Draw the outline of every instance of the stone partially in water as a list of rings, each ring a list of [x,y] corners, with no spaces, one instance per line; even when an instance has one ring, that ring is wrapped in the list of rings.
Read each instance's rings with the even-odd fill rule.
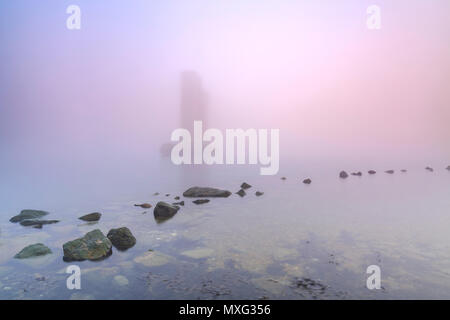
[[[136,263],[141,264],[147,267],[156,267],[164,265],[170,262],[171,258],[171,257],[162,253],[155,251],[148,251],[142,255],[135,258],[134,261]]]
[[[28,220],[28,219],[26,220],[22,220],[20,223],[20,225],[25,226],[32,226],[36,228],[42,228],[43,225],[59,223],[59,220],[44,220],[32,219]]]
[[[25,209],[27,210],[22,210],[20,214],[15,216],[10,219],[10,222],[16,223],[24,220],[37,219],[46,215],[49,214],[48,212],[39,210],[33,210]]]
[[[312,182],[312,180],[308,178],[302,181],[304,182],[302,183],[307,184],[311,184]]]
[[[402,173],[406,173],[408,171],[406,169],[402,169],[401,171]]]
[[[341,171],[339,175],[339,177],[343,179],[348,178],[348,175],[346,171]]]
[[[390,174],[394,174],[395,171],[393,170],[388,170],[386,171],[385,172],[385,173]]]
[[[128,228],[124,227],[116,229],[112,229],[108,232],[107,237],[115,247],[119,250],[123,251],[128,249],[132,247],[136,244],[136,239]]]
[[[84,237],[68,242],[63,245],[64,257],[62,258],[66,261],[74,261],[95,260],[99,260],[108,256],[112,254],[112,244],[110,240],[98,229],[92,231],[87,233]]]
[[[256,194],[254,195],[258,196],[258,197],[263,195],[265,193],[263,192],[258,191],[254,193]]]
[[[166,220],[171,218],[177,213],[180,208],[180,207],[168,204],[169,203],[164,202],[160,201],[162,202],[158,202],[154,209],[154,216],[156,220],[160,220],[161,221]]]
[[[184,197],[199,197],[197,198],[204,197],[206,198],[211,197],[229,197],[231,194],[231,192],[226,190],[222,190],[214,188],[204,187],[192,187],[185,191],[183,194]]]
[[[181,197],[178,196],[174,197],[174,200],[180,200],[180,198]]]
[[[209,248],[196,248],[198,249],[188,250],[181,253],[181,254],[190,258],[195,259],[203,259],[212,256],[214,252],[214,250]]]
[[[18,254],[16,254],[14,258],[19,259],[25,259],[33,257],[42,256],[53,253],[52,252],[48,247],[47,247],[41,243],[37,243],[37,244],[30,245],[21,250]]]
[[[362,176],[362,172],[354,172],[350,174],[354,175],[352,176]]]
[[[425,169],[431,172],[435,171],[434,170],[434,169],[428,166],[425,168]]]
[[[144,204],[136,204],[133,206],[140,207],[146,209],[148,209],[152,207],[152,205],[147,203],[142,203]]]
[[[371,175],[376,174],[376,171],[374,170],[370,170],[367,172]]]
[[[237,192],[235,193],[237,194],[241,197],[243,197],[247,194],[246,193],[243,189],[241,189]]]
[[[184,206],[185,204],[185,202],[183,201],[179,201],[181,202],[176,202],[171,205],[178,206]]]
[[[242,187],[240,188],[245,190],[248,189],[252,187],[251,185],[245,182],[243,183],[242,183],[240,187]]]
[[[101,213],[95,212],[93,213],[92,213],[85,215],[81,217],[79,217],[79,219],[84,221],[91,222],[99,221],[101,217]]]
[[[208,199],[197,199],[199,200],[194,200],[193,203],[198,205],[203,204],[210,202],[210,200]]]

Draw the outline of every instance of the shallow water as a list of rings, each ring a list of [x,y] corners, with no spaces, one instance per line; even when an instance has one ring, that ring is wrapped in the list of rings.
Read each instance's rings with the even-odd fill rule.
[[[44,207],[32,207],[49,211],[48,219],[61,219],[59,224],[46,225],[40,230],[21,226],[7,221],[25,207],[11,208],[12,200],[0,213],[0,299],[11,299],[381,299],[450,298],[450,213],[450,172],[439,168],[432,174],[421,168],[413,168],[406,173],[385,174],[381,168],[376,175],[339,179],[335,170],[313,173],[311,185],[301,184],[303,177],[293,170],[284,170],[285,182],[278,176],[259,176],[244,168],[211,168],[203,170],[181,169],[168,164],[160,170],[168,174],[131,195],[123,189],[121,196],[114,195],[108,200],[84,201],[68,194]],[[97,228],[106,234],[111,228],[127,226],[137,238],[137,245],[123,253],[113,248],[113,255],[101,261],[63,262],[62,244]],[[195,185],[213,186],[236,192],[244,180],[253,186],[243,198],[234,194],[227,199],[212,199],[208,204],[194,205],[191,199],[183,199],[186,204],[174,218],[160,224],[154,220],[153,210],[134,207],[135,203],[150,202],[153,206],[159,201],[175,202],[174,197],[181,196],[184,190]],[[12,257],[24,247],[40,241],[52,249],[54,254],[20,261]],[[67,290],[65,267],[75,264],[81,267],[81,290]],[[376,264],[381,268],[382,290],[366,289],[366,267]],[[77,217],[93,211],[103,212],[102,220],[95,224],[84,223]],[[26,204],[44,204],[45,200],[35,199]],[[253,195],[257,190],[265,192],[260,198]]]

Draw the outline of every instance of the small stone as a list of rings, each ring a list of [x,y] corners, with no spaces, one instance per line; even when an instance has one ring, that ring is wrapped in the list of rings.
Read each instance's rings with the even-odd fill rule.
[[[445,169],[448,170],[450,171],[450,165]]]
[[[179,200],[180,198],[181,197],[177,196],[173,199],[175,200]]]
[[[241,197],[243,197],[247,194],[246,193],[243,189],[241,189],[237,192],[235,193],[237,194]]]
[[[240,188],[245,190],[248,189],[252,187],[251,185],[245,182],[243,183],[242,183],[240,187],[242,187]]]
[[[152,205],[147,203],[142,203],[144,204],[136,204],[133,206],[140,207],[146,209],[148,209],[152,207]]]
[[[168,197],[171,195],[169,194],[164,195],[167,197]]]
[[[136,239],[128,228],[124,227],[116,229],[112,229],[108,232],[107,237],[111,242],[118,250],[123,251],[128,249],[132,247],[136,244]]]
[[[343,179],[348,178],[348,176],[347,172],[343,171],[341,171],[339,175],[339,177]]]
[[[408,171],[406,169],[402,169],[401,171],[402,173],[406,173]]]
[[[374,170],[370,170],[367,172],[371,175],[377,174],[376,173],[376,171]]]
[[[386,171],[385,172],[385,173],[390,174],[394,174],[395,171],[393,170],[388,170]]]
[[[308,178],[304,180],[303,181],[304,184],[308,184],[308,185],[312,183],[312,180]]]
[[[208,199],[197,199],[199,200],[194,200],[193,203],[198,205],[203,204],[210,202],[210,200]]]
[[[91,222],[99,221],[101,217],[101,213],[95,212],[93,213],[92,213],[85,215],[81,217],[79,217],[79,219],[84,221]]]
[[[352,176],[362,176],[362,172],[354,172],[350,174],[354,175]]]
[[[154,192],[154,196],[158,196],[159,194],[157,191],[155,194]]]
[[[435,171],[434,170],[433,168],[427,166],[425,169],[431,172]]]
[[[264,192],[257,191],[256,193],[255,191],[255,195],[259,197],[260,196],[264,195]]]
[[[53,253],[52,252],[48,247],[47,247],[41,243],[37,243],[37,244],[30,245],[21,250],[18,254],[16,254],[14,258],[19,259],[25,259],[33,257],[42,256]]]
[[[178,202],[172,203],[172,205],[176,206],[180,205],[178,206],[184,206],[185,204],[185,202],[183,201]]]

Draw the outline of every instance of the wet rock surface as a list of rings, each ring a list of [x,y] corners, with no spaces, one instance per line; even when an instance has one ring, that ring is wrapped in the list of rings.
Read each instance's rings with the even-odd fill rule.
[[[91,222],[99,221],[101,217],[101,213],[95,212],[93,213],[92,213],[79,217],[79,219],[84,221]]]
[[[177,206],[184,206],[185,204],[185,202],[183,201],[178,202],[172,203],[172,205]]]
[[[110,240],[98,229],[92,231],[87,233],[84,237],[67,242],[63,246],[64,255],[63,259],[66,261],[74,261],[95,260],[99,260],[108,256],[112,254],[112,244]]]
[[[184,197],[206,197],[204,198],[213,197],[229,197],[231,194],[231,192],[227,190],[223,190],[214,188],[204,187],[192,187],[185,191],[183,194]]]
[[[37,244],[30,245],[21,250],[19,253],[14,256],[14,258],[19,259],[25,259],[34,257],[47,255],[52,253],[52,251],[47,247],[41,243],[37,243]]]
[[[356,176],[362,176],[362,172],[355,172],[351,173],[351,175]]]
[[[108,232],[107,237],[111,242],[113,246],[119,250],[123,251],[128,249],[132,247],[136,244],[136,239],[128,228],[124,227],[120,227],[122,228],[112,229]]]
[[[49,214],[48,212],[40,210],[35,210],[25,209],[27,210],[22,210],[20,214],[15,216],[10,219],[10,222],[16,223],[25,220],[37,219]]]

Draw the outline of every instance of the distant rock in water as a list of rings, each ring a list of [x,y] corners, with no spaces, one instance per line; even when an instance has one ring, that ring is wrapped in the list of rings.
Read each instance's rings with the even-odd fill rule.
[[[394,174],[395,171],[393,170],[388,170],[386,171],[385,172],[385,173],[390,174]]]
[[[402,169],[401,171],[402,173],[406,173],[408,171],[406,169]]]
[[[229,197],[231,194],[231,192],[226,190],[222,190],[214,188],[204,187],[192,187],[185,191],[183,194],[184,197],[207,197],[205,198],[212,197]]]
[[[258,191],[254,194],[259,197],[260,196],[264,195],[264,192],[262,192]]]
[[[450,171],[450,165],[445,169],[448,170]]]
[[[157,191],[155,194],[154,192],[154,196],[158,196],[159,194]]]
[[[160,201],[162,202],[158,202],[154,209],[154,216],[157,221],[161,221],[166,220],[171,218],[177,213],[180,208],[180,207],[168,204],[169,203],[164,202]]]
[[[371,175],[376,174],[376,171],[374,170],[370,170],[367,172]]]
[[[146,209],[148,209],[152,207],[152,205],[147,203],[142,203],[144,204],[136,204],[133,206],[140,207]]]
[[[340,178],[344,179],[348,178],[348,175],[346,171],[341,171],[339,175]]]
[[[107,237],[111,242],[113,246],[122,251],[126,250],[132,247],[136,244],[136,239],[128,228],[124,227],[116,229],[112,229],[108,232]]]
[[[101,213],[95,212],[93,213],[92,213],[85,215],[81,217],[79,217],[79,219],[84,221],[91,222],[99,221],[101,217]]]
[[[68,242],[63,245],[64,257],[63,256],[64,261],[76,261],[93,260],[91,261],[99,260],[108,256],[112,254],[112,244],[110,240],[98,229],[92,231],[87,233],[84,237],[77,239]]]
[[[281,177],[281,180],[286,180],[288,178],[285,177]]]
[[[13,217],[8,221],[15,223],[20,222],[24,220],[36,219],[44,216],[50,213],[47,213],[49,212],[38,210],[33,210],[25,209],[27,210],[22,210],[20,214]]]
[[[19,259],[25,259],[33,257],[42,256],[53,253],[52,252],[48,247],[47,247],[41,243],[37,243],[37,244],[30,245],[21,250],[19,253],[14,256],[14,258]]]
[[[242,183],[240,187],[245,190],[251,188],[252,186],[245,182],[243,183]]]
[[[304,180],[303,181],[304,184],[308,184],[308,185],[312,183],[312,180],[309,178],[308,178]]]
[[[183,201],[179,201],[181,202],[176,202],[171,205],[178,206],[176,205],[183,206],[185,205],[185,202]]]
[[[34,219],[30,219],[28,220],[23,220],[19,223],[23,226],[32,226],[36,228],[42,228],[43,225],[58,223],[60,221],[58,220],[42,220]]]
[[[180,198],[181,197],[177,196],[173,199],[175,200],[179,200]]]
[[[169,197],[171,195],[169,194],[165,194],[166,197]]]
[[[435,171],[434,170],[434,169],[428,166],[425,168],[425,169],[431,172]]]
[[[199,200],[194,200],[193,203],[198,205],[203,204],[210,202],[210,200],[208,199],[197,199]]]
[[[350,174],[354,175],[352,176],[362,176],[362,172],[354,172]]]
[[[241,197],[243,197],[247,194],[246,193],[243,189],[241,189],[237,192],[235,193],[237,194]]]

